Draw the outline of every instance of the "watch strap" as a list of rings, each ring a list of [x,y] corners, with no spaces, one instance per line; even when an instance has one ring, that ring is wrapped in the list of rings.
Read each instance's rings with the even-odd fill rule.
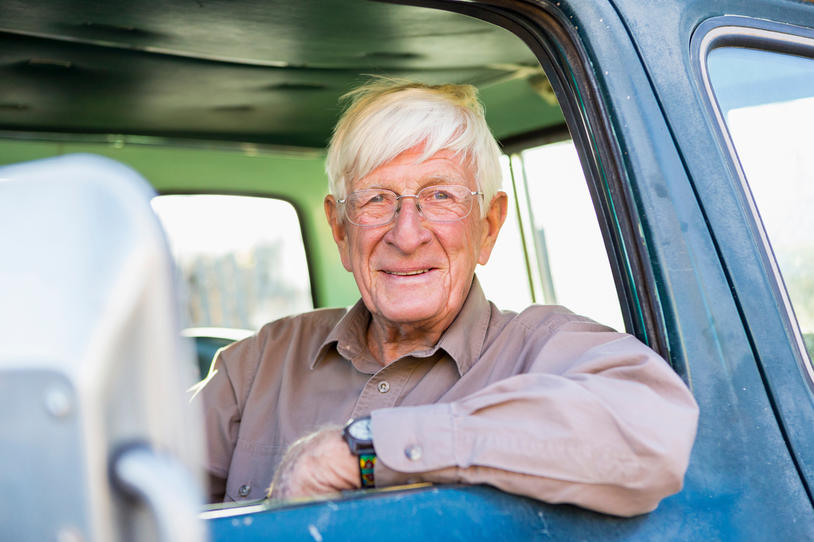
[[[360,473],[360,480],[361,488],[365,489],[375,487],[375,475],[376,453],[372,440],[358,440],[351,432],[351,428],[354,424],[361,423],[365,423],[370,424],[370,416],[356,420],[352,419],[348,421],[343,430],[342,435],[348,446],[352,454],[356,456],[359,465]]]
[[[361,488],[365,489],[375,487],[375,466],[377,458],[375,453],[366,452],[359,455],[358,458],[360,469]]]

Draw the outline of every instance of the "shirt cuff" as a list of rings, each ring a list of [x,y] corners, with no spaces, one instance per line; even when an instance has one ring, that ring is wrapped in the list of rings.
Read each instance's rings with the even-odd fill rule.
[[[397,471],[403,473],[415,473],[436,470],[457,465],[455,454],[455,435],[454,418],[449,404],[435,404],[412,407],[401,407],[375,410],[371,414],[371,425],[377,458],[376,484],[380,481],[379,469],[385,478],[380,482],[398,482],[405,481],[388,471]],[[382,463],[384,468],[378,469],[378,462]]]

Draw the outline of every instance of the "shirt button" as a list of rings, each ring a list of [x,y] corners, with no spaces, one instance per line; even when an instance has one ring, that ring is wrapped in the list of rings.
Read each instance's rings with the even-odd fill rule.
[[[381,393],[386,393],[389,391],[390,387],[389,383],[387,381],[383,381],[378,384],[378,391]]]
[[[417,445],[409,445],[405,450],[405,454],[408,459],[412,461],[417,461],[421,459],[422,455],[422,448]]]
[[[238,490],[238,492],[239,496],[243,497],[247,497],[249,495],[251,488],[251,486],[247,484],[243,484]]]

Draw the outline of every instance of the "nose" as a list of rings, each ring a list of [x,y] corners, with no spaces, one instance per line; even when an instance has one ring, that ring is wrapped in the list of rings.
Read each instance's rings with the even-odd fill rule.
[[[402,196],[399,200],[399,204],[392,228],[386,233],[384,240],[404,253],[411,253],[431,240],[432,234],[424,225],[423,217],[420,213],[415,196]]]

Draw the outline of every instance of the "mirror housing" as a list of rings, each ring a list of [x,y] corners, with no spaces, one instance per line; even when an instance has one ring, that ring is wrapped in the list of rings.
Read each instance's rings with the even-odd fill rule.
[[[207,536],[197,514],[202,501],[203,434],[200,413],[192,410],[185,391],[197,377],[193,351],[182,337],[173,265],[161,227],[151,208],[152,189],[135,171],[109,159],[88,155],[72,155],[0,168],[0,325],[0,485],[6,497],[0,515],[5,537],[15,540],[128,541],[166,539],[201,540]],[[159,504],[177,502],[170,512]]]

